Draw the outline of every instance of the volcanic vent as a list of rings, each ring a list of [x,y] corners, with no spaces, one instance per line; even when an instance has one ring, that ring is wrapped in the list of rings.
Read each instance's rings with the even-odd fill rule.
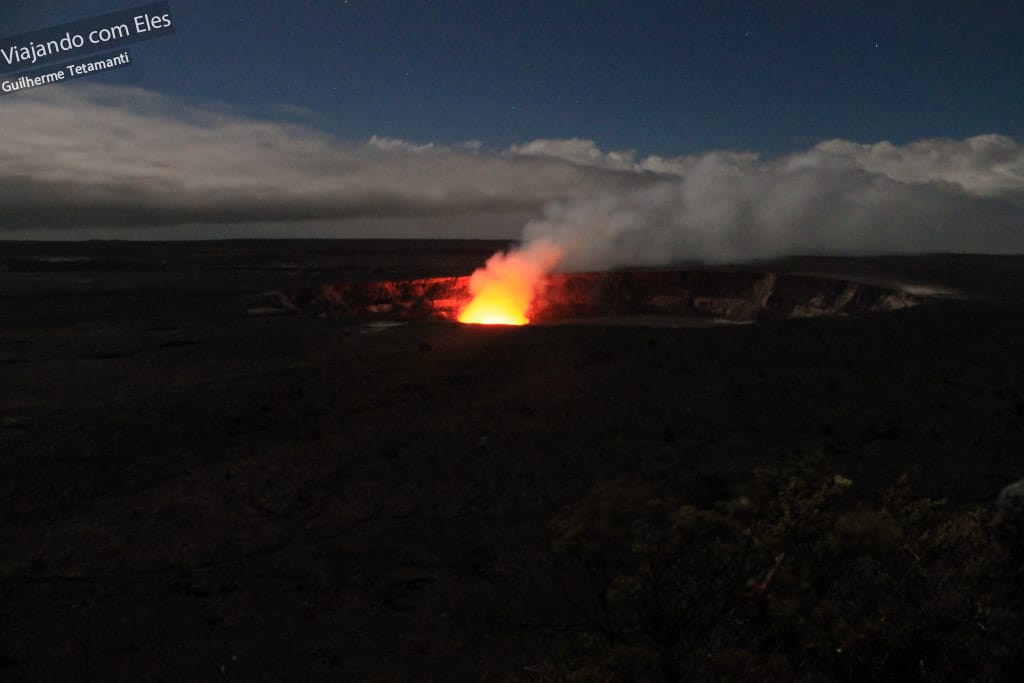
[[[919,297],[899,289],[822,276],[710,269],[706,270],[648,270],[593,273],[548,274],[540,279],[524,318],[532,323],[551,323],[560,321],[631,316],[670,316],[676,318],[708,318],[732,321],[751,321],[764,318],[788,318],[845,315],[896,310],[920,304]],[[330,316],[360,320],[431,320],[456,321],[471,301],[470,276],[356,283],[328,284],[296,294],[292,299],[298,307],[320,311]]]

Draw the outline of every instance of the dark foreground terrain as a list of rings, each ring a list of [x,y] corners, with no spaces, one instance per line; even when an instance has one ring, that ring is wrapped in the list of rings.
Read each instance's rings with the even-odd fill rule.
[[[0,681],[529,680],[546,676],[565,642],[607,626],[575,591],[595,568],[567,566],[556,550],[567,512],[612,485],[706,508],[731,497],[757,470],[811,457],[826,476],[840,474],[862,500],[877,500],[904,473],[913,496],[948,499],[951,512],[990,505],[1002,487],[1024,476],[1024,258],[949,256],[861,259],[794,259],[772,268],[932,285],[960,292],[905,310],[852,317],[760,321],[746,325],[657,327],[592,324],[485,328],[438,322],[369,326],[312,314],[252,315],[262,291],[290,291],[329,282],[467,274],[499,245],[473,242],[246,242],[173,244],[0,244]],[[941,680],[942,663],[915,653],[924,680]],[[769,553],[757,578],[786,564]]]

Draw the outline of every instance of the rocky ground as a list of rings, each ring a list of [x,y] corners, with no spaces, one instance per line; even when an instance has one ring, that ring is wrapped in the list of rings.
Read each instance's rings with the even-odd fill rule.
[[[701,504],[725,497],[755,469],[809,453],[874,497],[905,472],[916,494],[948,498],[952,506],[986,504],[1024,472],[1023,258],[951,256],[859,259],[801,258],[770,264],[774,270],[830,274],[957,292],[894,312],[717,326],[573,325],[483,328],[439,322],[369,325],[295,310],[268,316],[266,290],[287,293],[329,282],[466,275],[498,245],[472,242],[174,243],[0,244],[0,679],[16,681],[500,680],[508,674],[528,677],[578,619],[551,562],[551,519],[604,481],[641,481]]]

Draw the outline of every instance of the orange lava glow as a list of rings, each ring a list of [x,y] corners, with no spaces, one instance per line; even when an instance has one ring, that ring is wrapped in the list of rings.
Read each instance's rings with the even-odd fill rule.
[[[525,314],[525,309],[516,297],[507,297],[498,292],[491,291],[474,297],[470,304],[459,313],[458,320],[463,323],[491,325],[524,325],[530,323]]]
[[[542,242],[527,249],[495,254],[489,259],[484,267],[475,271],[470,280],[471,302],[458,314],[458,321],[463,323],[493,325],[527,325],[530,321],[527,316],[538,285],[546,273],[551,270],[561,257],[562,250]]]

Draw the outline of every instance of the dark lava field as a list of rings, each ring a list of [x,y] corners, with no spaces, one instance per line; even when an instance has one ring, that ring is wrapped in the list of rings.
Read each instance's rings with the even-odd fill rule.
[[[253,681],[532,680],[582,620],[552,548],[554,518],[608,482],[629,482],[698,506],[726,499],[755,471],[806,456],[851,481],[864,498],[878,497],[904,473],[915,495],[947,499],[951,509],[991,504],[1003,487],[1024,476],[1024,258],[950,255],[856,258],[797,258],[732,267],[734,271],[811,274],[907,289],[919,299],[914,307],[724,323],[623,316],[518,327],[480,327],[435,320],[365,321],[305,303],[309,292],[330,284],[468,275],[502,244],[452,241],[242,241],[177,243],[0,243],[0,681]]]

